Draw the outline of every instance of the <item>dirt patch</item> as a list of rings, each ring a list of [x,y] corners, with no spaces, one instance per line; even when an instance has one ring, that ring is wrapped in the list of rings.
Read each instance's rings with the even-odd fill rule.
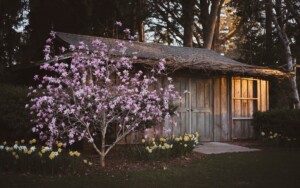
[[[171,167],[180,166],[184,166],[189,164],[196,160],[198,160],[203,158],[207,155],[194,152],[190,153],[185,156],[153,161],[145,160],[136,160],[128,158],[125,154],[118,151],[115,151],[111,153],[106,157],[106,165],[104,169],[100,165],[100,160],[99,156],[95,155],[88,155],[87,157],[91,162],[92,160],[93,164],[90,169],[89,171],[90,173],[101,172],[123,171],[127,171],[136,170],[136,171],[150,169],[167,169]]]

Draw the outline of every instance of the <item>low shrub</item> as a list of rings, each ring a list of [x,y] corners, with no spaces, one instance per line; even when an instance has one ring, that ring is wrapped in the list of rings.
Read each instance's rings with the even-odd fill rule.
[[[282,144],[289,143],[293,141],[298,143],[300,139],[300,110],[271,110],[264,112],[255,112],[253,116],[253,123],[255,131],[257,137],[261,138],[266,141],[278,144]]]
[[[43,175],[48,175],[52,176],[62,174],[77,174],[82,173],[83,169],[81,168],[85,166],[90,166],[93,164],[86,159],[83,159],[80,152],[66,149],[61,142],[56,142],[56,145],[52,147],[44,146],[40,145],[36,139],[32,139],[27,142],[24,140],[16,141],[10,144],[5,141],[0,145],[0,172],[6,172],[29,173]]]
[[[14,140],[23,138],[27,136],[30,137],[32,136],[31,130],[32,124],[30,121],[29,112],[25,108],[25,104],[29,102],[27,102],[27,87],[18,85],[0,83],[0,115],[1,113],[0,120],[0,137],[6,140]]]

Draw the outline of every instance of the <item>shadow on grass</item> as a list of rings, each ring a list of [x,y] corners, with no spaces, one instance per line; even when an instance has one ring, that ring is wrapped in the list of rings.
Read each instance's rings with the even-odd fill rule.
[[[58,188],[63,187],[118,187],[183,187],[290,187],[300,187],[300,149],[289,150],[280,148],[282,149],[269,149],[257,152],[210,155],[185,166],[173,167],[165,170],[161,169],[134,171],[101,173],[87,176],[75,177],[42,177],[30,175],[20,175],[8,174],[0,176],[0,188],[13,187],[20,187],[24,188],[43,187],[43,188],[52,187]]]

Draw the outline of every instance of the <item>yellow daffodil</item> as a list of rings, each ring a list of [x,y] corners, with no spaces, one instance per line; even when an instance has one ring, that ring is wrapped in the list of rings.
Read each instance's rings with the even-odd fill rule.
[[[141,142],[144,143],[146,142],[145,139],[142,139]]]
[[[81,156],[79,155],[81,154],[77,151],[73,152],[73,154],[77,157]]]
[[[5,141],[4,140],[3,145],[6,145],[8,143]]]
[[[61,153],[62,151],[62,149],[60,148],[58,148],[58,152]]]
[[[32,142],[35,143],[38,141],[36,139],[32,139]]]
[[[184,137],[184,141],[189,141],[189,136],[185,135]]]
[[[49,157],[52,161],[53,158],[55,158],[56,154],[55,152],[51,152],[49,156]]]
[[[35,138],[31,140],[30,139],[29,144],[35,144],[37,142]]]
[[[87,163],[90,165],[88,166],[92,166],[93,163],[91,162]]]
[[[62,142],[58,142],[57,145],[59,148],[63,146],[63,143]]]
[[[69,151],[69,154],[72,158],[74,155],[75,154],[71,151]]]
[[[160,140],[160,142],[165,142],[166,140],[166,139],[161,137]]]
[[[88,162],[86,159],[82,161],[85,163],[86,165]]]
[[[15,158],[18,159],[19,159],[19,155],[15,155]]]
[[[24,144],[25,142],[24,138],[23,140],[22,138],[21,143]]]
[[[39,157],[42,157],[43,154],[40,152],[38,152]]]

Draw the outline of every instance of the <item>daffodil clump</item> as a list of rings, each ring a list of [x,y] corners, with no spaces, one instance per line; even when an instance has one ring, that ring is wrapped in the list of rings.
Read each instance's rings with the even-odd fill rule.
[[[198,143],[199,138],[199,134],[197,132],[194,134],[187,134],[180,136],[176,136],[174,135],[170,137],[163,137],[143,139],[141,141],[144,147],[145,152],[144,152],[147,157],[157,159],[162,158],[166,158],[180,156],[185,155],[188,153],[192,152]]]
[[[41,146],[36,138],[26,141],[25,139],[19,140],[12,143],[8,143],[7,141],[3,141],[0,145],[0,171],[6,171],[15,170],[25,172],[23,171],[28,171],[36,173],[43,173],[49,172],[53,173],[65,170],[71,166],[77,164],[80,160],[76,159],[81,157],[81,153],[77,151],[68,150],[62,142],[58,141],[57,140],[53,146]],[[91,166],[90,162],[87,163]],[[74,169],[74,167],[71,168]]]
[[[287,136],[284,135],[276,132],[270,131],[262,131],[261,130],[260,135],[263,141],[265,141],[269,143],[280,144],[290,144],[297,141],[297,140],[298,139]]]

